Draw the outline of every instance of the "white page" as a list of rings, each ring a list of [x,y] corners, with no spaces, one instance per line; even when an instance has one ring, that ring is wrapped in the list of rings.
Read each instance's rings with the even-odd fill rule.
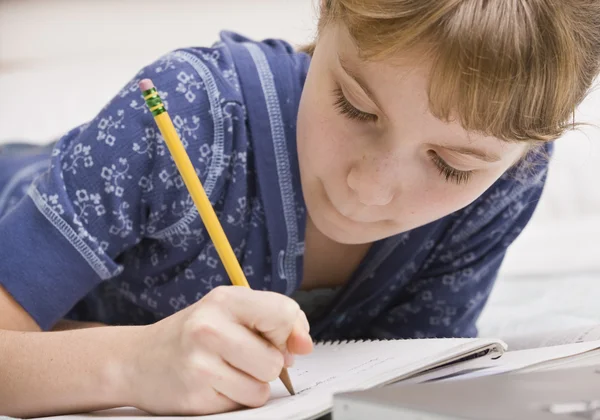
[[[596,340],[600,340],[600,325],[579,327],[539,334],[522,335],[506,338],[505,341],[508,344],[509,350],[519,350],[560,345],[565,344],[587,342]]]
[[[203,416],[202,419],[219,420],[233,420],[306,419],[313,418],[329,410],[332,405],[332,395],[337,392],[364,389],[386,383],[410,373],[414,373],[440,360],[461,355],[478,348],[498,344],[505,345],[501,341],[490,339],[424,339],[420,340],[402,340],[355,342],[332,344],[317,344],[313,353],[307,356],[297,357],[295,367],[288,369],[296,394],[291,397],[279,380],[272,382],[272,397],[264,407],[217,415]],[[49,417],[45,419],[86,419],[97,416],[124,419],[131,417],[139,418],[146,415],[134,409],[125,408],[98,412],[94,414]],[[182,417],[162,417],[160,419],[181,420]]]
[[[534,370],[544,370],[558,367],[562,365],[571,364],[579,360],[600,355],[600,340],[587,342],[558,345],[548,347],[505,352],[501,358],[494,360],[475,360],[464,366],[463,373],[443,379],[447,381],[465,379],[477,377],[517,371]],[[447,374],[453,375],[455,372],[446,369]],[[440,373],[444,374],[444,369]]]

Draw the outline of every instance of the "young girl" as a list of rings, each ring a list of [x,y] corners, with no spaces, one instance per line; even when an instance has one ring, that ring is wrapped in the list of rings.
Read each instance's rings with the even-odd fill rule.
[[[331,0],[323,1],[316,43],[299,52],[281,40],[254,41],[227,31],[213,47],[180,49],[143,68],[92,121],[69,132],[48,148],[9,144],[0,151],[0,398],[1,414],[32,416],[132,405],[157,414],[205,414],[264,404],[269,394],[269,384],[296,355],[311,352],[313,339],[471,337],[507,249],[530,219],[544,186],[551,142],[572,126],[572,113],[592,84],[600,59],[600,2],[591,0],[418,0]],[[217,254],[136,85],[144,77],[154,80],[253,289],[231,287]]]

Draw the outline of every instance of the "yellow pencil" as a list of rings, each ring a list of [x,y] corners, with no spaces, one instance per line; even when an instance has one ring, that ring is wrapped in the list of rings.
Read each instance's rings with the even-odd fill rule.
[[[162,101],[151,79],[144,79],[138,84],[144,99],[151,112],[172,156],[184,182],[194,202],[227,272],[233,284],[239,286],[250,287],[246,278],[211,204],[190,160]],[[295,394],[287,371],[284,367],[279,377],[291,395]]]

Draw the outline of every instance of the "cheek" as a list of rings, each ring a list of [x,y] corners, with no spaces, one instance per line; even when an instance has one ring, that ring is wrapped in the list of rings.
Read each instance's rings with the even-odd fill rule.
[[[328,153],[322,149],[326,149],[325,142],[321,140],[327,136],[327,126],[323,120],[318,108],[313,103],[308,96],[306,101],[301,107],[298,117],[298,153],[301,167],[305,172],[309,170],[313,174],[315,169],[321,166],[320,161],[323,154]]]
[[[298,151],[302,166],[326,173],[335,170],[339,171],[349,159],[352,141],[348,141],[349,132],[347,123],[333,108],[328,88],[316,84],[306,85],[303,95],[298,116]]]

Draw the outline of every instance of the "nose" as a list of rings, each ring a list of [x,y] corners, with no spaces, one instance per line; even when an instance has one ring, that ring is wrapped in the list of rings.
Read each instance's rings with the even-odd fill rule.
[[[367,206],[384,206],[390,203],[394,199],[393,181],[394,175],[386,167],[386,162],[372,160],[370,161],[364,161],[353,167],[348,174],[347,179],[347,183],[350,189],[356,193],[359,202]]]

